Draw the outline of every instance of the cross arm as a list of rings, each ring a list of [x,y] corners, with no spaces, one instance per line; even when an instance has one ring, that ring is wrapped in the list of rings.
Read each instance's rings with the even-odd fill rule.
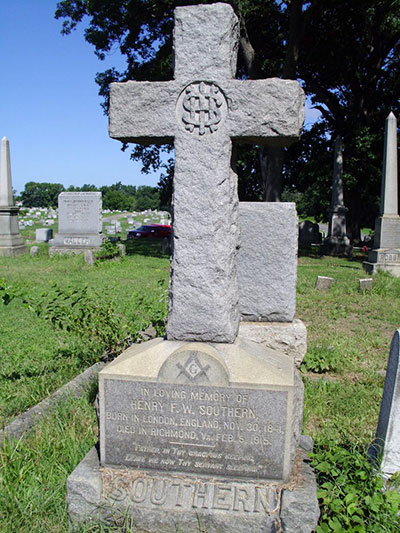
[[[160,144],[173,142],[176,126],[175,107],[178,88],[176,82],[172,81],[164,82],[140,82],[129,81],[122,83],[112,83],[110,87],[109,128],[110,137],[126,142],[145,144]]]
[[[231,137],[241,141],[279,146],[291,144],[299,138],[304,119],[304,106],[305,98],[304,93],[297,81],[273,78],[262,80],[232,80],[224,87],[229,109],[228,118],[228,130]]]

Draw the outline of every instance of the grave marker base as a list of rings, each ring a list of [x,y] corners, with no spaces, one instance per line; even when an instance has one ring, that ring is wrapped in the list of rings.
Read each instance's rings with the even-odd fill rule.
[[[227,533],[238,531],[245,533],[279,531],[281,526],[286,533],[308,533],[315,530],[319,516],[315,475],[306,460],[306,453],[299,447],[291,479],[285,484],[211,477],[191,474],[176,474],[100,467],[98,450],[94,446],[69,477],[67,481],[67,498],[69,518],[76,527],[79,523],[100,521],[107,524],[121,526],[131,519],[137,532],[175,533],[178,529],[187,533],[197,533],[201,531]]]
[[[27,247],[24,243],[24,239],[19,232],[18,217],[19,208],[14,206],[0,206],[0,256],[16,256],[27,252]]]

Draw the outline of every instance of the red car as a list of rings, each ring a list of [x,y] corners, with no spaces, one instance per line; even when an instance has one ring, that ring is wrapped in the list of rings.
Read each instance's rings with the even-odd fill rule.
[[[165,237],[170,237],[172,229],[170,225],[151,224],[149,225],[144,225],[134,230],[130,230],[127,235],[127,239],[148,238],[157,238],[161,239]]]

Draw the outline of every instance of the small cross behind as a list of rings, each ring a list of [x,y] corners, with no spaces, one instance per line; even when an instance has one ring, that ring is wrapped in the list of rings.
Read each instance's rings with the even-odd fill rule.
[[[220,4],[179,7],[175,9],[174,42],[174,80],[166,82],[138,82],[112,83],[110,91],[109,127],[110,136],[125,142],[134,142],[144,144],[174,142],[175,149],[173,249],[167,334],[168,340],[190,340],[233,343],[237,335],[239,319],[236,259],[239,243],[237,178],[232,163],[232,142],[247,142],[260,144],[288,145],[299,137],[304,117],[304,93],[296,81],[278,79],[252,80],[235,80],[239,30],[238,20],[230,5]]]

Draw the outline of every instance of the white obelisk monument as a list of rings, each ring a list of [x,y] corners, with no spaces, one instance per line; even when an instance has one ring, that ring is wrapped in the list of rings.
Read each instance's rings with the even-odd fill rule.
[[[0,256],[15,256],[26,252],[27,248],[22,237],[19,232],[18,219],[19,208],[13,205],[11,171],[10,159],[9,140],[4,136],[1,141],[1,156],[0,179]]]

